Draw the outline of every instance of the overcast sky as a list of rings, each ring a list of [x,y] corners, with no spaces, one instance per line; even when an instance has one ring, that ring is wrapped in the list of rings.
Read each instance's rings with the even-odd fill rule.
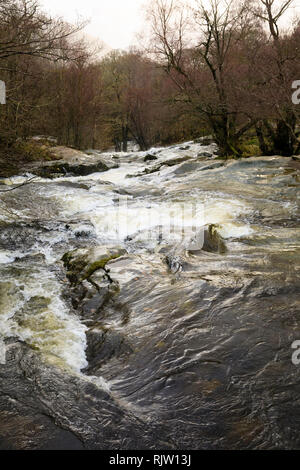
[[[40,2],[44,10],[49,12],[54,15],[58,15],[70,22],[75,22],[78,15],[90,20],[90,24],[86,28],[86,33],[102,40],[111,47],[124,49],[135,43],[135,33],[140,31],[143,21],[143,16],[142,7],[145,3],[145,0],[41,0]]]
[[[44,9],[54,15],[59,15],[69,22],[75,22],[79,15],[80,16],[90,20],[90,24],[86,28],[87,34],[103,41],[109,46],[114,49],[125,49],[137,43],[135,37],[136,33],[141,32],[144,20],[143,5],[149,2],[146,0],[39,0]],[[298,13],[300,0],[295,0]],[[277,0],[280,5],[281,0]],[[290,13],[292,17],[292,10]]]

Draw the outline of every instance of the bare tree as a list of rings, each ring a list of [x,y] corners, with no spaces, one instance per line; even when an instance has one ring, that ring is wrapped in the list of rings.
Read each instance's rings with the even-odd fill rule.
[[[239,2],[232,0],[210,0],[206,2],[199,1],[196,7],[188,15],[182,10],[183,6],[173,1],[163,0],[156,0],[150,12],[153,36],[155,40],[153,51],[160,59],[164,68],[176,84],[184,100],[189,103],[208,123],[224,155],[239,154],[238,142],[240,138],[255,122],[246,115],[239,102],[233,101],[230,91],[230,62],[235,48],[247,35],[251,30],[253,23],[246,1]],[[206,96],[203,89],[207,85]]]
[[[286,1],[278,0],[259,0],[252,7],[254,14],[262,20],[267,22],[269,27],[270,33],[274,41],[278,41],[280,35],[278,23],[285,13],[293,4],[294,0],[284,0]]]
[[[25,55],[41,57],[50,60],[69,59],[74,57],[78,58],[82,53],[82,49],[78,41],[69,40],[85,26],[86,22],[79,22],[74,26],[69,25],[60,19],[53,18],[41,12],[37,0],[0,0],[0,60],[15,56]]]
[[[274,122],[266,120],[260,121],[257,127],[257,131],[261,144],[262,149],[267,147],[263,134],[263,130],[267,137],[272,143],[271,153],[276,153],[289,156],[293,154],[297,149],[299,145],[296,133],[297,115],[291,99],[291,83],[290,70],[292,61],[298,60],[298,57],[291,55],[286,43],[286,39],[279,29],[279,22],[287,11],[293,4],[293,0],[258,0],[251,5],[253,13],[257,17],[268,26],[270,37],[270,43],[273,53],[269,55],[269,59],[273,64],[271,77],[266,77],[266,81],[272,85],[268,88],[265,86],[263,92],[268,95],[269,101],[272,101],[276,114]]]

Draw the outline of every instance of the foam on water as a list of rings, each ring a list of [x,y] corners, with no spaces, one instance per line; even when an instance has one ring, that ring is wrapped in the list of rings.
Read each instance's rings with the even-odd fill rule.
[[[186,227],[194,226],[198,230],[206,224],[217,224],[222,227],[222,232],[225,238],[244,236],[251,233],[251,228],[246,224],[235,225],[234,222],[240,215],[244,215],[251,211],[245,202],[237,199],[229,199],[220,195],[205,193],[201,196],[193,196],[188,193],[183,195],[181,200],[167,202],[155,199],[132,198],[132,196],[122,196],[114,193],[108,188],[97,185],[90,191],[86,191],[73,189],[67,192],[63,191],[56,193],[60,206],[64,208],[62,214],[66,217],[84,216],[88,218],[94,226],[99,240],[108,240],[120,243],[127,237],[139,232],[150,231],[159,226],[163,228],[163,238],[166,242],[174,240],[174,226],[180,231]],[[111,179],[126,181],[132,181],[125,178],[127,171],[123,169],[110,169]],[[107,171],[102,178],[109,176]],[[141,184],[134,181],[133,184]],[[112,176],[117,173],[116,178]]]
[[[41,352],[45,358],[51,362],[79,371],[87,365],[85,353],[86,345],[86,328],[75,315],[71,313],[61,297],[61,286],[51,271],[39,269],[30,271],[24,268],[20,268],[19,275],[12,281],[10,276],[3,273],[0,285],[1,298],[0,311],[0,337],[2,337],[2,345],[0,341],[0,355],[2,363],[5,357],[4,338],[15,336],[24,341]]]
[[[132,184],[132,182],[130,178],[126,178],[127,174],[132,174],[144,168],[144,165],[123,164],[120,168],[116,169],[112,169],[104,173],[99,173],[98,178],[100,180],[104,181],[108,181],[116,185],[121,185],[128,186]]]
[[[5,250],[6,251],[0,251],[0,264],[7,264],[11,263],[15,260],[16,256],[13,252]]]
[[[47,361],[70,368],[77,373],[87,365],[85,352],[86,346],[86,328],[70,310],[62,298],[62,286],[51,270],[51,265],[61,257],[61,253],[56,249],[56,245],[68,243],[70,234],[63,227],[68,221],[88,220],[93,224],[98,243],[111,241],[117,244],[122,243],[127,237],[134,236],[137,241],[145,239],[145,231],[150,239],[152,235],[154,247],[160,242],[179,243],[184,231],[190,235],[207,224],[216,224],[222,237],[227,238],[237,238],[251,235],[254,229],[244,222],[244,216],[251,211],[246,202],[237,198],[233,199],[219,193],[201,190],[201,178],[189,189],[189,179],[192,175],[177,179],[173,173],[174,167],[165,167],[159,172],[143,177],[127,178],[127,175],[141,172],[147,165],[143,160],[147,153],[155,153],[158,162],[185,155],[196,156],[199,150],[206,150],[199,144],[188,143],[166,149],[152,149],[147,152],[135,153],[132,163],[129,163],[130,154],[120,155],[120,167],[101,173],[95,173],[87,176],[65,177],[54,180],[43,178],[34,178],[34,194],[39,195],[35,207],[30,204],[23,206],[23,198],[20,202],[21,219],[36,216],[41,209],[41,217],[51,221],[58,216],[63,226],[38,234],[35,243],[22,252],[0,251],[1,276],[0,281],[0,339],[0,362],[5,361],[5,351],[4,338],[16,336],[41,352]],[[46,260],[39,266],[33,266],[29,271],[21,259],[30,254],[43,254]],[[26,174],[1,181],[7,186],[23,184],[34,175]],[[138,195],[140,190],[148,188],[150,183],[152,189],[165,189],[166,196],[151,196],[151,190],[148,195],[134,196],[134,191]],[[117,193],[120,188],[133,189],[133,196],[123,196]],[[74,234],[90,230],[89,225],[79,223]],[[103,388],[109,388],[100,378],[89,378]],[[64,183],[85,182],[86,188],[76,187]],[[183,145],[191,147],[186,151],[179,151]],[[13,263],[18,257],[21,262]],[[243,215],[243,222],[238,219]]]
[[[219,230],[220,235],[225,239],[232,238],[240,238],[249,236],[253,234],[254,233],[254,229],[248,225],[236,223],[228,223],[221,225],[221,226]]]
[[[2,184],[9,186],[19,185],[24,183],[28,181],[29,179],[34,178],[35,178],[35,181],[39,181],[41,179],[30,173],[25,173],[27,174],[14,176],[7,178],[3,178],[5,179],[1,180]]]

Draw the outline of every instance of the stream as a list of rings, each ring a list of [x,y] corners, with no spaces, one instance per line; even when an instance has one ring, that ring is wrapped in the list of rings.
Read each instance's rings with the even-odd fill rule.
[[[300,292],[299,163],[284,157],[262,157],[225,161],[215,158],[217,146],[188,142],[177,146],[152,149],[148,152],[112,153],[89,152],[88,161],[100,158],[107,164],[107,170],[77,176],[68,169],[48,177],[37,176],[30,167],[24,174],[0,181],[0,449],[300,449],[300,366],[292,362],[292,344],[300,339]]]

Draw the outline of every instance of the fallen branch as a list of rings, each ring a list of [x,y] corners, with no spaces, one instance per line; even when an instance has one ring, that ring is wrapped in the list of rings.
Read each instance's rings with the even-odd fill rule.
[[[15,190],[30,183],[35,179],[38,177],[36,176],[33,177],[26,181],[12,188],[4,190],[0,190],[0,193],[4,193]]]

